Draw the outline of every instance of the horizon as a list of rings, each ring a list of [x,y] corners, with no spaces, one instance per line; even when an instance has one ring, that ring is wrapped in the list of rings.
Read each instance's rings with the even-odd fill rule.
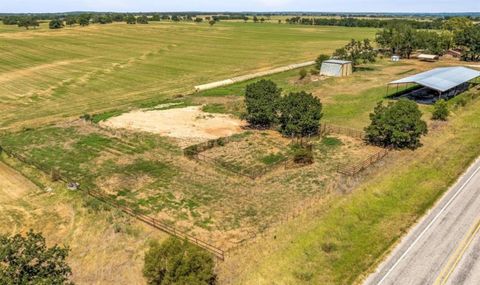
[[[472,0],[461,0],[454,2],[446,0],[428,0],[420,3],[414,0],[406,0],[400,4],[378,0],[369,0],[365,1],[355,0],[345,0],[338,3],[328,3],[331,1],[291,0],[246,0],[241,3],[220,1],[221,0],[179,0],[174,3],[151,3],[147,0],[76,0],[65,3],[60,3],[51,0],[38,2],[34,0],[20,0],[3,4],[0,8],[0,14],[23,14],[89,12],[108,13],[179,13],[183,12],[214,13],[339,13],[380,13],[405,14],[472,13],[480,13],[480,2]]]

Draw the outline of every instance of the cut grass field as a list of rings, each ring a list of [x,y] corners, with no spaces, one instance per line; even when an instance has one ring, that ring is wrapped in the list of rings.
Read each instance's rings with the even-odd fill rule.
[[[95,113],[157,103],[177,95],[184,95],[193,91],[193,86],[200,84],[313,59],[321,53],[329,53],[352,39],[373,38],[376,29],[333,27],[316,27],[226,22],[221,22],[212,27],[206,24],[160,22],[147,25],[128,25],[123,23],[67,28],[60,30],[49,30],[45,23],[37,30],[27,30],[12,26],[0,25],[0,110],[0,127],[38,125],[46,122],[79,116],[85,113]]]

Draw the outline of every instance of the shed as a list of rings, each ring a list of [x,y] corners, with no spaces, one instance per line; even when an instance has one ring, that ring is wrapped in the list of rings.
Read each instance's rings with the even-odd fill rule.
[[[438,55],[426,54],[420,54],[416,57],[420,60],[424,61],[428,61],[432,62],[438,60],[439,58],[439,56]]]
[[[400,56],[396,55],[394,55],[391,57],[391,61],[393,62],[397,62],[400,61]]]
[[[347,76],[351,75],[353,70],[351,61],[338,60],[332,59],[333,60],[329,60],[323,61],[321,68],[320,75],[329,76],[340,77]]]

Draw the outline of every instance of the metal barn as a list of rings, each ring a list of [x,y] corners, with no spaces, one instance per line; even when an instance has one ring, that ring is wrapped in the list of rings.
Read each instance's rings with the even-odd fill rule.
[[[351,75],[353,70],[351,61],[337,60],[327,60],[322,63],[320,74],[320,75],[338,77],[342,77]]]
[[[395,86],[396,90],[394,97],[405,97],[416,101],[420,103],[429,104],[435,103],[439,99],[449,99],[467,90],[473,84],[478,84],[477,80],[480,76],[480,72],[470,68],[460,66],[456,67],[437,68],[401,79],[390,82],[387,86]],[[399,89],[400,85],[404,88]],[[387,95],[388,93],[388,87],[387,88]]]

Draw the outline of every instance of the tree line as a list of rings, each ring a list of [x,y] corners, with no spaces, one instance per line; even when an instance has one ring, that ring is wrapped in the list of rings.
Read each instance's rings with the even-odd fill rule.
[[[286,19],[286,23],[293,24],[312,25],[333,26],[356,27],[361,27],[384,28],[393,25],[403,24],[408,25],[416,29],[440,29],[442,26],[445,20],[438,18],[431,21],[421,21],[410,19],[387,19],[389,20],[380,19],[347,18],[307,18],[298,16]]]
[[[437,31],[418,30],[410,25],[403,23],[397,23],[387,26],[376,34],[376,41],[380,47],[386,49],[392,54],[400,55],[403,57],[409,58],[414,51],[419,49],[437,55],[442,55],[451,48],[456,48],[462,51],[462,59],[469,61],[476,61],[480,60],[480,25],[476,24],[471,20],[467,18],[452,18],[443,22],[441,28]]]

